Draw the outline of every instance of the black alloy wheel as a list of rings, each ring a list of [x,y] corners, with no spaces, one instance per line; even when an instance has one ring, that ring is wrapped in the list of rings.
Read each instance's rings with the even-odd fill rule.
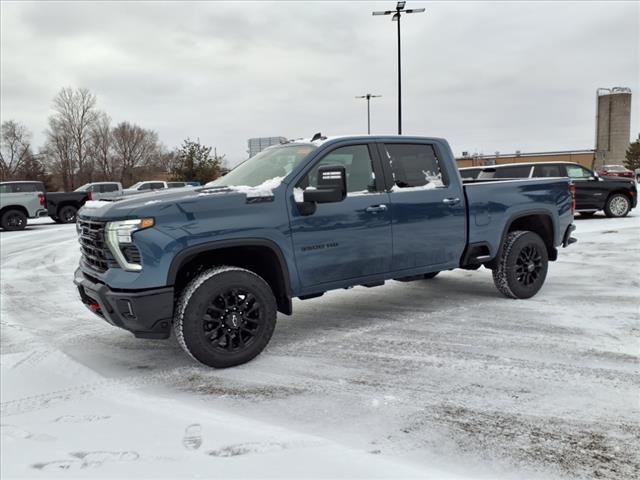
[[[518,282],[527,287],[533,284],[539,278],[542,268],[542,257],[535,244],[531,244],[522,248],[516,262],[516,278]]]
[[[26,227],[27,223],[27,219],[26,215],[22,212],[18,210],[10,210],[5,212],[2,216],[1,220],[1,224],[2,228],[8,231],[15,231],[22,230]]]
[[[277,305],[275,297],[268,283],[256,273],[239,267],[227,266],[218,266],[204,271],[194,278],[183,290],[174,314],[174,332],[179,344],[194,359],[206,365],[216,368],[225,368],[245,363],[257,356],[267,345],[275,329],[277,314]]]
[[[214,348],[229,352],[239,351],[251,345],[257,335],[258,329],[263,321],[260,304],[254,294],[244,289],[227,289],[215,295],[202,318],[203,326],[203,333],[206,339]]]
[[[72,223],[76,221],[77,209],[72,206],[68,205],[61,208],[59,212],[58,218],[60,219],[61,223]]]

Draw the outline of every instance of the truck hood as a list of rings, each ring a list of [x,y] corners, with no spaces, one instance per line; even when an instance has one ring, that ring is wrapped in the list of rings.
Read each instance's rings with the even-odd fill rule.
[[[275,191],[281,187],[279,178],[276,182],[272,182],[265,187],[261,185],[257,187],[201,187],[197,188],[189,187],[164,190],[123,197],[115,201],[88,201],[79,212],[80,217],[106,221],[131,218],[154,217],[160,217],[171,214],[183,214],[188,217],[190,212],[198,211],[205,208],[209,210],[233,208],[251,204],[272,201],[275,195]]]

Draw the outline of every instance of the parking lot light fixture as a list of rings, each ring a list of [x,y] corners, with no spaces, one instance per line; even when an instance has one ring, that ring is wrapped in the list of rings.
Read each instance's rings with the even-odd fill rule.
[[[395,10],[377,11],[372,12],[372,16],[389,15],[393,14],[392,21],[397,22],[397,49],[398,71],[398,134],[402,135],[402,112],[401,89],[401,33],[400,20],[402,14],[420,13],[425,12],[425,8],[411,9],[405,9],[406,1],[398,1]]]

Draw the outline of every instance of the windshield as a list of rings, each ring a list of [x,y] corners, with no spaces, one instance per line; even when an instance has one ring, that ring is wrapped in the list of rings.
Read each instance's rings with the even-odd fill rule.
[[[88,183],[88,184],[83,185],[79,187],[74,191],[78,192],[82,192],[86,191],[90,188],[91,184]]]
[[[130,189],[136,189],[141,185],[142,185],[143,182],[138,182],[133,185],[127,188]]]
[[[616,165],[608,165],[610,166],[605,166],[604,169],[610,171],[614,171],[625,172],[626,170],[626,168],[622,166]]]
[[[285,145],[266,149],[242,163],[224,176],[206,184],[205,187],[226,186],[244,186],[255,187],[260,185],[269,180],[276,178],[284,178],[310,153],[318,147],[309,144],[301,145],[297,145]]]

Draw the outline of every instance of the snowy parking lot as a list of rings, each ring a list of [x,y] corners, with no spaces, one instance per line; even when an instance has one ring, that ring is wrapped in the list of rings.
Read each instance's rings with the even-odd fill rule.
[[[182,352],[175,341],[140,340],[93,317],[79,301],[71,278],[80,257],[74,227],[39,219],[22,232],[0,232],[1,266],[1,477],[64,478],[118,477],[281,478],[587,478],[632,479],[640,472],[639,344],[640,334],[640,212],[626,218],[576,219],[578,243],[560,251],[559,261],[551,264],[545,287],[531,300],[509,300],[499,295],[487,270],[443,272],[436,279],[333,292],[314,300],[294,301],[294,316],[280,316],[270,346],[251,363],[223,371],[197,365]]]

